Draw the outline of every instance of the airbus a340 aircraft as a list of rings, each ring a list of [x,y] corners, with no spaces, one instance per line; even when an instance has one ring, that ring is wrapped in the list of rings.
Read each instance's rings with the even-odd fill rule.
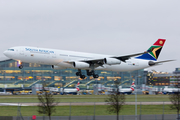
[[[9,48],[8,50],[4,51],[4,55],[5,55],[10,58],[16,60],[20,63],[22,62],[33,63],[52,65],[53,70],[54,69],[62,69],[71,68],[79,70],[76,74],[76,75],[83,79],[87,77],[81,73],[81,70],[86,70],[88,76],[94,76],[92,77],[97,78],[100,76],[97,74],[95,74],[95,70],[119,71],[131,71],[135,70],[142,69],[152,66],[157,65],[160,63],[172,61],[172,60],[161,61],[157,61],[158,57],[165,42],[165,39],[159,39],[145,52],[135,54],[125,55],[106,55],[89,53],[61,50],[42,48],[26,46],[21,46]],[[19,68],[21,69],[24,67],[21,65],[19,65]]]

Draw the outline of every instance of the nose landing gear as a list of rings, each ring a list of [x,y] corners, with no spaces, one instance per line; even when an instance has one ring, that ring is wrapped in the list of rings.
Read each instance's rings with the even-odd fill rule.
[[[19,69],[22,69],[23,67],[23,65],[21,65],[20,64]]]

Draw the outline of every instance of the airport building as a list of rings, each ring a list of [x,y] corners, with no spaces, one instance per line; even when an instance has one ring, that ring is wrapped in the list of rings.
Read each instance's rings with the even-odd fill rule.
[[[177,84],[180,78],[180,68],[176,68],[174,72],[173,73],[161,72],[155,72],[157,71],[149,72],[147,75],[147,85],[156,86],[168,86],[172,85]]]
[[[23,67],[23,69],[19,69],[17,61],[11,59],[7,60],[0,60],[0,86],[1,90],[5,89],[15,89],[17,88],[30,89],[33,85],[45,83],[48,87],[75,87],[79,79],[80,81],[80,88],[83,89],[87,89],[87,85],[89,90],[93,84],[102,84],[106,86],[112,86],[115,80],[116,80],[120,79],[123,86],[130,86],[132,82],[136,79],[137,79],[137,83],[138,85],[145,84],[146,82],[146,74],[143,70],[139,70],[131,72],[121,72],[103,71],[99,71],[99,70],[95,71],[98,75],[99,73],[99,78],[97,79],[92,78],[94,77],[89,76],[82,80],[77,76],[76,75],[77,70],[73,69],[68,69],[58,70],[52,69],[50,65],[44,65],[33,63],[22,63]],[[86,75],[86,71],[82,70],[82,74]]]

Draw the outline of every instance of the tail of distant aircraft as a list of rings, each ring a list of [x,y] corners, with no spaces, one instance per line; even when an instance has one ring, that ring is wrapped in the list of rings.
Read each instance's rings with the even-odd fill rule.
[[[164,44],[166,40],[164,39],[158,39],[147,51],[148,53],[142,55],[135,58],[141,59],[150,60],[158,61],[157,60]]]
[[[76,88],[78,92],[80,90],[79,87],[80,82],[78,81]]]
[[[132,91],[134,91],[135,85],[134,81],[131,86]]]

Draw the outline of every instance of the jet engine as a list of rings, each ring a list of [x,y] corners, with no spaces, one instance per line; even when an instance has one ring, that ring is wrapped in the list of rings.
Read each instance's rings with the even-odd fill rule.
[[[51,68],[54,69],[66,69],[64,67],[52,65]]]
[[[111,65],[120,64],[121,62],[121,61],[115,58],[104,58],[104,62],[109,65]]]
[[[80,68],[78,69],[85,68],[89,68],[91,66],[87,63],[83,62],[74,62],[73,64],[74,68]]]

